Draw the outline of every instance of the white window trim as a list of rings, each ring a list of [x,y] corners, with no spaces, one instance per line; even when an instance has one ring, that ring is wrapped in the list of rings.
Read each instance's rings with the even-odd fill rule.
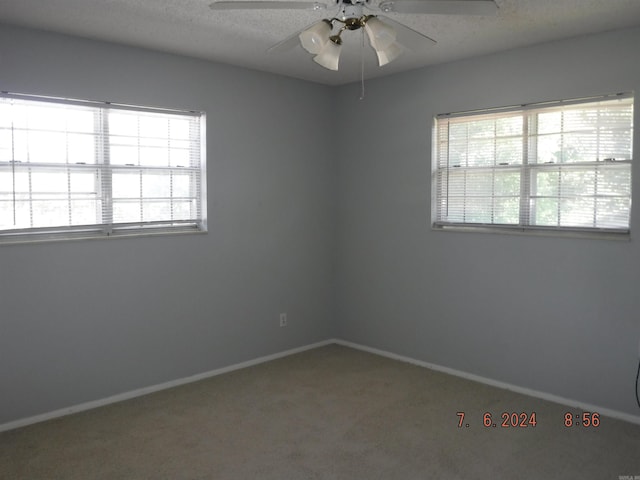
[[[432,149],[431,216],[431,227],[433,231],[448,232],[466,232],[523,235],[568,237],[575,238],[596,238],[600,239],[629,241],[632,215],[631,208],[632,191],[630,198],[628,229],[621,229],[586,227],[575,227],[539,226],[522,223],[515,225],[503,224],[451,222],[438,220],[438,186],[437,175],[439,168],[439,156],[438,120],[461,117],[470,117],[476,115],[496,114],[544,109],[546,107],[554,108],[603,101],[634,98],[633,93],[619,93],[617,94],[529,104],[505,107],[457,112],[437,115],[433,120],[432,139]],[[626,163],[632,166],[633,160],[633,138],[632,141],[632,159],[616,162],[620,164]],[[520,168],[520,172],[528,172],[532,167]],[[520,201],[526,201],[532,197],[527,196]],[[526,139],[528,134],[524,132],[522,137]],[[631,129],[633,134],[634,127],[632,119]],[[522,207],[519,213],[522,217]]]
[[[101,178],[99,193],[101,202],[106,203],[108,214],[103,216],[101,223],[86,225],[56,226],[31,228],[20,228],[0,230],[0,245],[10,244],[82,239],[117,238],[137,236],[166,235],[207,232],[206,145],[206,116],[204,112],[137,106],[107,102],[90,101],[12,93],[1,91],[0,98],[86,107],[103,111],[133,111],[139,113],[149,113],[191,117],[197,126],[197,137],[192,137],[189,141],[196,150],[190,150],[190,158],[197,160],[186,168],[170,167],[149,167],[142,165],[131,166],[132,170],[143,171],[157,170],[181,172],[190,170],[196,179],[191,188],[196,189],[193,195],[197,205],[195,218],[185,219],[169,219],[148,221],[114,222],[111,216],[113,207],[110,177],[115,170],[123,172],[130,167],[121,165],[115,166],[109,165],[109,160],[95,150],[96,163],[87,165],[81,164],[75,165],[71,164],[63,165],[53,164],[54,168],[79,169],[85,168],[89,171],[97,171],[106,174],[106,180]],[[94,130],[92,136],[103,136],[102,142],[104,151],[108,152],[108,131],[105,135],[102,125],[98,130]],[[34,163],[34,171],[38,168],[48,168],[48,165]],[[0,165],[15,164],[13,160],[9,162],[0,161]],[[145,197],[141,197],[139,202],[144,202]]]

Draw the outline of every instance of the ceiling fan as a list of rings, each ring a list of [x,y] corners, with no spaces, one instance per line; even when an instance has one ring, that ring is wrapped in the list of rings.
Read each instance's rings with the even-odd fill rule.
[[[329,4],[315,1],[240,0],[236,1],[222,0],[209,4],[212,10],[270,10],[285,9],[321,11],[331,7],[337,7],[337,12],[333,17],[320,20],[297,32],[270,48],[270,52],[287,50],[300,43],[305,50],[314,55],[313,60],[325,68],[336,71],[338,70],[342,41],[341,34],[345,31],[363,30],[363,43],[365,31],[368,36],[370,45],[376,52],[379,66],[383,66],[398,58],[405,48],[420,49],[437,42],[421,33],[386,16],[364,13],[365,9],[374,11],[378,10],[384,13],[420,14],[469,15],[489,15],[496,12],[498,8],[494,0],[380,0],[328,0]]]

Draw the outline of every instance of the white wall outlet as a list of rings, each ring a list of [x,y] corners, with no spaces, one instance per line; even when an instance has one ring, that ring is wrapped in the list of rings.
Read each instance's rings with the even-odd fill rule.
[[[288,323],[287,322],[287,314],[285,313],[280,313],[279,320],[280,318],[280,327],[286,327]]]

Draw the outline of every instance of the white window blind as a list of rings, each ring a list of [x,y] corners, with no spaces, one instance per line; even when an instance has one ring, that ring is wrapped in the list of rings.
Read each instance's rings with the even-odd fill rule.
[[[202,128],[205,115],[199,112],[171,111],[149,108],[3,94],[0,98],[0,241],[77,237],[206,230],[206,198]]]
[[[509,109],[444,115],[436,117],[434,129],[435,156],[433,178],[433,223],[435,227],[472,226],[529,229],[576,230],[628,233],[631,202],[631,175],[633,124],[633,96],[620,94],[603,98],[549,103]]]

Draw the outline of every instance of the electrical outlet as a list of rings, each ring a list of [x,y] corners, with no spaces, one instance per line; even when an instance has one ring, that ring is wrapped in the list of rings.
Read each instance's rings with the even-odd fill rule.
[[[286,327],[288,323],[287,322],[287,314],[285,313],[281,313],[279,319],[280,317],[280,327]]]

